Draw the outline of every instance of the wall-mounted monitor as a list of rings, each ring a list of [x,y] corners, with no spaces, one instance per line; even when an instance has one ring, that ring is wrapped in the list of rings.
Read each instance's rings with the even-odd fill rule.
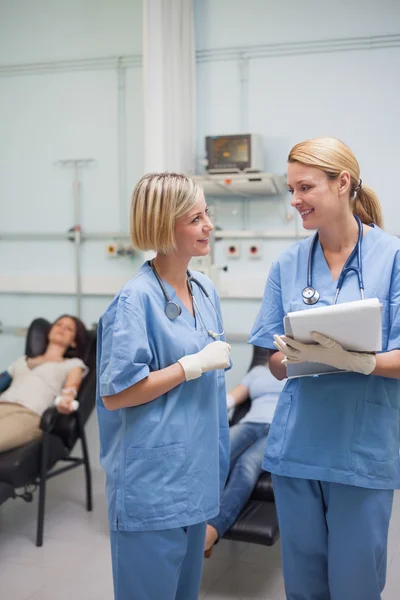
[[[254,134],[236,134],[232,135],[207,136],[205,139],[206,144],[207,172],[212,173],[260,172],[264,171],[263,156],[263,148],[261,136]]]

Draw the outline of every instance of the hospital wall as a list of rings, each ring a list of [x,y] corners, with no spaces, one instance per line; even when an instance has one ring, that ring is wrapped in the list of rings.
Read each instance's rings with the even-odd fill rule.
[[[66,233],[74,224],[74,209],[72,189],[73,170],[54,165],[59,159],[92,158],[95,162],[81,173],[81,225],[84,233],[128,231],[129,191],[143,172],[143,114],[141,54],[142,32],[142,6],[140,0],[72,0],[68,2],[41,0],[11,2],[0,0],[0,40],[0,117],[1,127],[0,168],[2,212],[0,222],[0,233]],[[0,321],[5,325],[26,325],[36,316],[43,315],[51,319],[64,312],[75,312],[75,263],[73,243],[66,241],[2,241],[0,245]],[[82,244],[82,275],[88,292],[99,287],[99,281],[107,283],[111,295],[136,269],[136,264],[128,259],[111,260],[106,257],[106,241],[89,241]],[[86,295],[82,302],[82,319],[89,325],[96,321],[112,296]],[[0,362],[5,364],[23,348],[23,341],[13,336],[0,335]],[[131,57],[132,66],[125,67],[124,92],[126,115],[120,115],[121,82],[118,77],[118,57]],[[126,148],[120,149],[119,130],[121,116],[125,116]],[[29,294],[6,294],[14,289],[28,290]],[[54,288],[65,290],[58,295],[46,294]],[[121,181],[120,164],[126,164],[124,180]]]
[[[50,0],[0,0],[0,165],[1,195],[0,243],[0,322],[6,326],[28,325],[38,315],[53,319],[63,312],[75,312],[74,246],[66,240],[31,241],[1,239],[1,234],[65,232],[74,225],[72,189],[73,171],[55,166],[57,160],[71,158],[94,158],[92,166],[81,171],[81,225],[84,233],[128,231],[129,194],[143,171],[143,114],[141,53],[142,31],[142,3],[138,0],[71,0],[67,3]],[[231,0],[195,0],[197,60],[197,130],[198,170],[203,170],[204,135],[250,131],[263,135],[266,171],[284,175],[287,152],[295,142],[316,135],[336,135],[349,144],[359,159],[363,181],[375,188],[382,201],[387,230],[400,235],[395,179],[398,163],[400,47],[394,36],[399,33],[400,5],[396,0],[321,2],[315,0],[293,1],[249,0],[245,3]],[[215,208],[215,223],[224,229],[243,229],[245,214],[247,228],[293,236],[285,240],[260,240],[261,255],[257,260],[248,258],[248,242],[240,241],[240,258],[226,257],[227,239],[215,243],[215,261],[229,270],[219,272],[225,292],[221,301],[227,334],[248,334],[260,305],[259,293],[246,299],[236,297],[238,285],[251,288],[251,281],[265,279],[272,261],[294,239],[301,226],[296,219],[288,222],[282,201],[275,197],[245,201],[236,197],[208,199]],[[82,317],[88,326],[96,321],[122,283],[135,273],[143,257],[112,259],[106,256],[107,239],[82,243],[82,271],[85,294],[82,301]],[[233,344],[234,369],[228,375],[228,387],[237,382],[248,367],[251,350],[244,342]],[[23,337],[0,334],[0,363],[4,367],[23,352]],[[95,417],[88,423],[93,462],[98,464]],[[341,51],[334,51],[332,41],[342,38]],[[375,48],[377,36],[385,36],[380,48]],[[239,49],[248,49],[248,59]]]

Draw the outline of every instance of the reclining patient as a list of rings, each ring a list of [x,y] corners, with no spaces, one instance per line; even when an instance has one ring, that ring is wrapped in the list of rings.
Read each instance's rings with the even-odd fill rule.
[[[57,408],[60,413],[67,414],[73,412],[73,403],[82,380],[88,370],[82,359],[87,344],[87,332],[83,323],[76,317],[65,315],[58,318],[49,329],[46,348],[43,354],[33,358],[21,357],[10,366],[4,373],[0,374],[0,452],[14,448],[41,437],[40,420],[45,410],[54,404],[58,396]]]
[[[211,554],[213,546],[216,542],[231,526],[236,520],[240,512],[248,500],[262,471],[261,466],[267,437],[280,393],[286,381],[278,381],[270,372],[267,366],[256,366],[249,371],[240,383],[227,396],[227,407],[230,409],[242,403],[249,397],[251,401],[250,409],[242,419],[230,428],[230,437],[231,451],[229,476],[224,490],[221,495],[220,506],[220,513],[207,524],[204,556],[208,558]]]

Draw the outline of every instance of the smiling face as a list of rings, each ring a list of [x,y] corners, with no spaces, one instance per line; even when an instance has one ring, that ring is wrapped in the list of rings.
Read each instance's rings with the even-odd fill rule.
[[[300,214],[305,229],[319,229],[331,223],[342,219],[345,211],[350,211],[349,196],[350,177],[347,172],[343,172],[334,179],[330,179],[326,173],[320,169],[304,165],[298,162],[288,162],[287,178],[288,188],[292,196],[291,204]]]
[[[198,197],[192,209],[187,213],[176,220],[174,233],[175,235],[176,253],[189,259],[194,257],[207,255],[210,251],[209,240],[209,236],[214,227],[208,215],[208,209],[203,195]]]
[[[75,346],[76,328],[75,322],[72,318],[65,316],[56,321],[52,326],[49,332],[48,337],[48,342],[57,345],[64,347],[65,349]]]

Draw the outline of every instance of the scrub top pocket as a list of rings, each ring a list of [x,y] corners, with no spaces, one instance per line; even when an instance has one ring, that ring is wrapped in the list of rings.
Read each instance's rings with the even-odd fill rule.
[[[188,493],[186,477],[186,448],[183,442],[156,448],[128,448],[126,452],[125,477],[125,508],[128,515],[136,520],[160,519],[170,517],[186,509],[188,502]]]
[[[278,458],[281,454],[285,438],[287,423],[288,423],[290,408],[291,408],[292,394],[287,392],[282,392],[280,396],[269,432],[267,439],[265,457]]]
[[[399,463],[399,412],[397,408],[362,401],[358,401],[357,410],[351,457],[352,467],[355,472],[386,479],[395,477],[398,471]]]

